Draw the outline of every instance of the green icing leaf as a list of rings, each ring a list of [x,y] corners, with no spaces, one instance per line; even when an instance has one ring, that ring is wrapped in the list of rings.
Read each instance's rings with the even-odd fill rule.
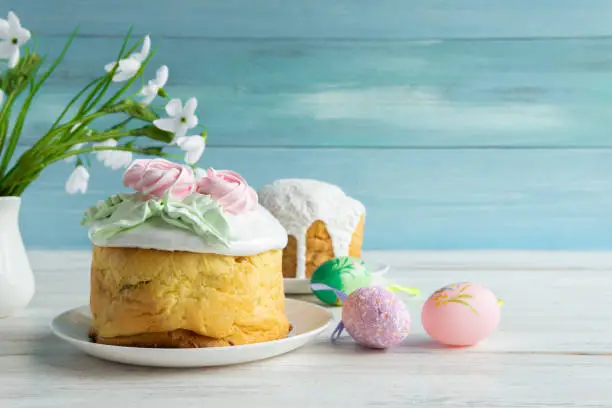
[[[153,219],[159,219],[174,227],[190,231],[206,241],[212,240],[228,246],[229,226],[218,203],[208,196],[195,193],[180,201],[169,200],[167,196],[162,199],[144,199],[140,194],[126,195],[116,195],[100,202],[86,211],[82,224],[90,227],[90,237],[96,241],[106,241],[125,231],[138,227]]]
[[[104,200],[99,201],[95,206],[88,208],[81,223],[82,225],[89,226],[93,222],[104,219],[110,216],[115,210],[118,205],[125,201],[126,197],[129,199],[129,195],[116,194]]]
[[[160,214],[162,219],[169,224],[181,228],[190,230],[201,237],[215,236],[223,245],[228,245],[227,237],[229,236],[229,226],[218,203],[209,196],[195,193],[187,197],[181,202],[177,202],[166,200],[163,210]]]

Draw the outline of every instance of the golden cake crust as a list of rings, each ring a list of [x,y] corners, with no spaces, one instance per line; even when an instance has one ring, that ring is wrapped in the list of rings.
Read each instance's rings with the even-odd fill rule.
[[[167,332],[159,333],[146,333],[129,336],[111,337],[102,337],[98,335],[92,330],[90,332],[90,338],[96,343],[119,346],[157,348],[192,348],[232,346],[227,339],[218,339],[199,335],[190,331],[180,329]]]
[[[282,250],[271,250],[257,255],[237,257],[224,255],[183,252],[172,252],[134,248],[115,248],[94,246],[92,259],[90,304],[93,320],[91,334],[96,343],[148,347],[204,347],[248,344],[285,338],[289,331],[289,323],[284,313],[284,298],[282,276]]]
[[[310,225],[307,231],[306,238],[306,267],[305,273],[307,278],[310,278],[316,269],[324,262],[335,257],[332,240],[323,221],[317,220]],[[283,252],[283,276],[286,278],[295,278],[297,269],[297,242],[295,236],[289,235],[288,239],[288,243]],[[365,216],[361,216],[358,224],[352,236],[349,248],[349,256],[360,258],[363,239]]]

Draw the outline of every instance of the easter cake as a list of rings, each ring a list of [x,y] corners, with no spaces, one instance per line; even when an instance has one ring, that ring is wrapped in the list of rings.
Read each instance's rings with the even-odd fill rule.
[[[287,242],[287,231],[265,208],[258,204],[257,194],[239,174],[230,171],[196,170],[161,159],[134,161],[124,174],[124,185],[133,189],[134,193],[114,195],[87,210],[83,222],[89,229],[89,237],[93,245],[91,269],[90,307],[92,316],[91,340],[98,343],[123,346],[185,348],[241,345],[281,339],[287,336],[290,326],[284,311],[282,264],[282,251]]]
[[[309,279],[316,269],[325,262],[335,257],[348,256],[359,258],[361,254],[365,217],[365,209],[362,203],[348,196],[337,186],[317,180],[307,179],[281,179],[261,188],[258,192],[260,204],[277,218],[288,233],[288,242],[283,252],[283,277],[288,278]]]

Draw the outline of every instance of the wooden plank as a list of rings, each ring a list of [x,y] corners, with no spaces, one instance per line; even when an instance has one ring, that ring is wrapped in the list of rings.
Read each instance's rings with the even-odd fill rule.
[[[350,194],[363,201],[368,209],[364,247],[374,249],[612,249],[612,196],[611,192],[612,154],[611,150],[427,150],[232,148],[209,148],[202,160],[201,165],[238,170],[256,188],[277,178],[290,177],[310,177],[338,184]],[[63,190],[64,181],[72,169],[62,162],[48,169],[34,187],[25,194],[21,223],[25,240],[30,247],[57,248],[88,248],[86,231],[78,225],[84,209],[98,200],[121,190],[121,173],[103,169],[96,163],[93,168],[89,192],[83,196],[67,196]]]
[[[178,3],[161,0],[107,0],[103,2],[92,0],[3,0],[2,9],[13,9],[20,13],[25,25],[46,34],[67,34],[77,23],[82,25],[84,32],[100,35],[112,35],[134,23],[140,32],[154,32],[157,36],[267,37],[284,38],[288,37],[307,38],[415,38],[424,39],[457,38],[583,36],[612,34],[609,22],[612,12],[607,0],[541,0],[536,2],[527,0],[490,1],[480,0],[415,0],[408,2],[401,0],[388,0],[382,3],[365,0],[323,0],[299,1],[259,0],[255,2],[246,0],[184,0]]]
[[[440,147],[610,147],[610,102],[612,98],[612,74],[611,39],[518,41],[452,41],[424,44],[412,41],[324,41],[306,40],[274,41],[180,39],[160,39],[153,37],[154,45],[160,46],[151,69],[163,63],[169,64],[171,76],[168,88],[172,96],[184,98],[196,95],[200,101],[199,118],[209,129],[211,145],[221,146]],[[103,65],[114,58],[122,40],[103,38],[79,38],[62,66],[38,99],[28,123],[24,145],[39,137],[76,92],[102,71]],[[66,39],[44,37],[39,44],[41,51],[55,54]]]
[[[520,251],[499,250],[491,251],[476,250],[472,251],[459,250],[431,251],[382,251],[368,251],[367,259],[380,260],[385,259],[388,264],[399,263],[407,270],[417,270],[424,271],[428,270],[443,271],[481,270],[528,271],[597,271],[612,271],[612,251],[573,251],[569,252],[559,251],[544,251],[540,250]]]
[[[609,385],[610,357],[610,320],[612,316],[609,300],[612,295],[612,274],[600,271],[507,271],[492,269],[476,271],[467,268],[449,271],[413,270],[410,255],[397,252],[389,262],[389,253],[380,253],[378,260],[392,263],[389,279],[423,289],[423,297],[405,300],[412,317],[410,337],[401,345],[384,352],[374,352],[358,348],[346,337],[333,346],[325,333],[311,344],[284,356],[244,365],[198,370],[160,370],[109,363],[89,357],[49,333],[48,323],[56,314],[88,302],[90,251],[78,252],[31,252],[30,257],[37,279],[37,293],[29,308],[12,318],[0,320],[0,405],[9,407],[58,408],[86,405],[93,408],[137,404],[145,397],[149,408],[159,408],[178,403],[182,406],[239,405],[247,399],[259,406],[286,408],[288,397],[293,407],[336,406],[432,407],[529,408],[583,408],[608,407],[612,396]],[[484,284],[505,300],[500,328],[483,343],[471,348],[451,349],[441,347],[426,337],[420,323],[420,309],[425,296],[444,285],[459,280]],[[332,312],[337,320],[341,309],[333,307]],[[506,259],[511,265],[515,258]]]

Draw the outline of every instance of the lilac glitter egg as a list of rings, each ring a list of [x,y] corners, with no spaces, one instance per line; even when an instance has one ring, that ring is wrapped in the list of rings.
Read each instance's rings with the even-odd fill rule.
[[[350,294],[343,303],[342,314],[342,320],[344,327],[351,336],[361,345],[369,348],[384,349],[398,344],[408,335],[410,323],[410,315],[403,302],[386,289],[379,287],[362,287]]]

